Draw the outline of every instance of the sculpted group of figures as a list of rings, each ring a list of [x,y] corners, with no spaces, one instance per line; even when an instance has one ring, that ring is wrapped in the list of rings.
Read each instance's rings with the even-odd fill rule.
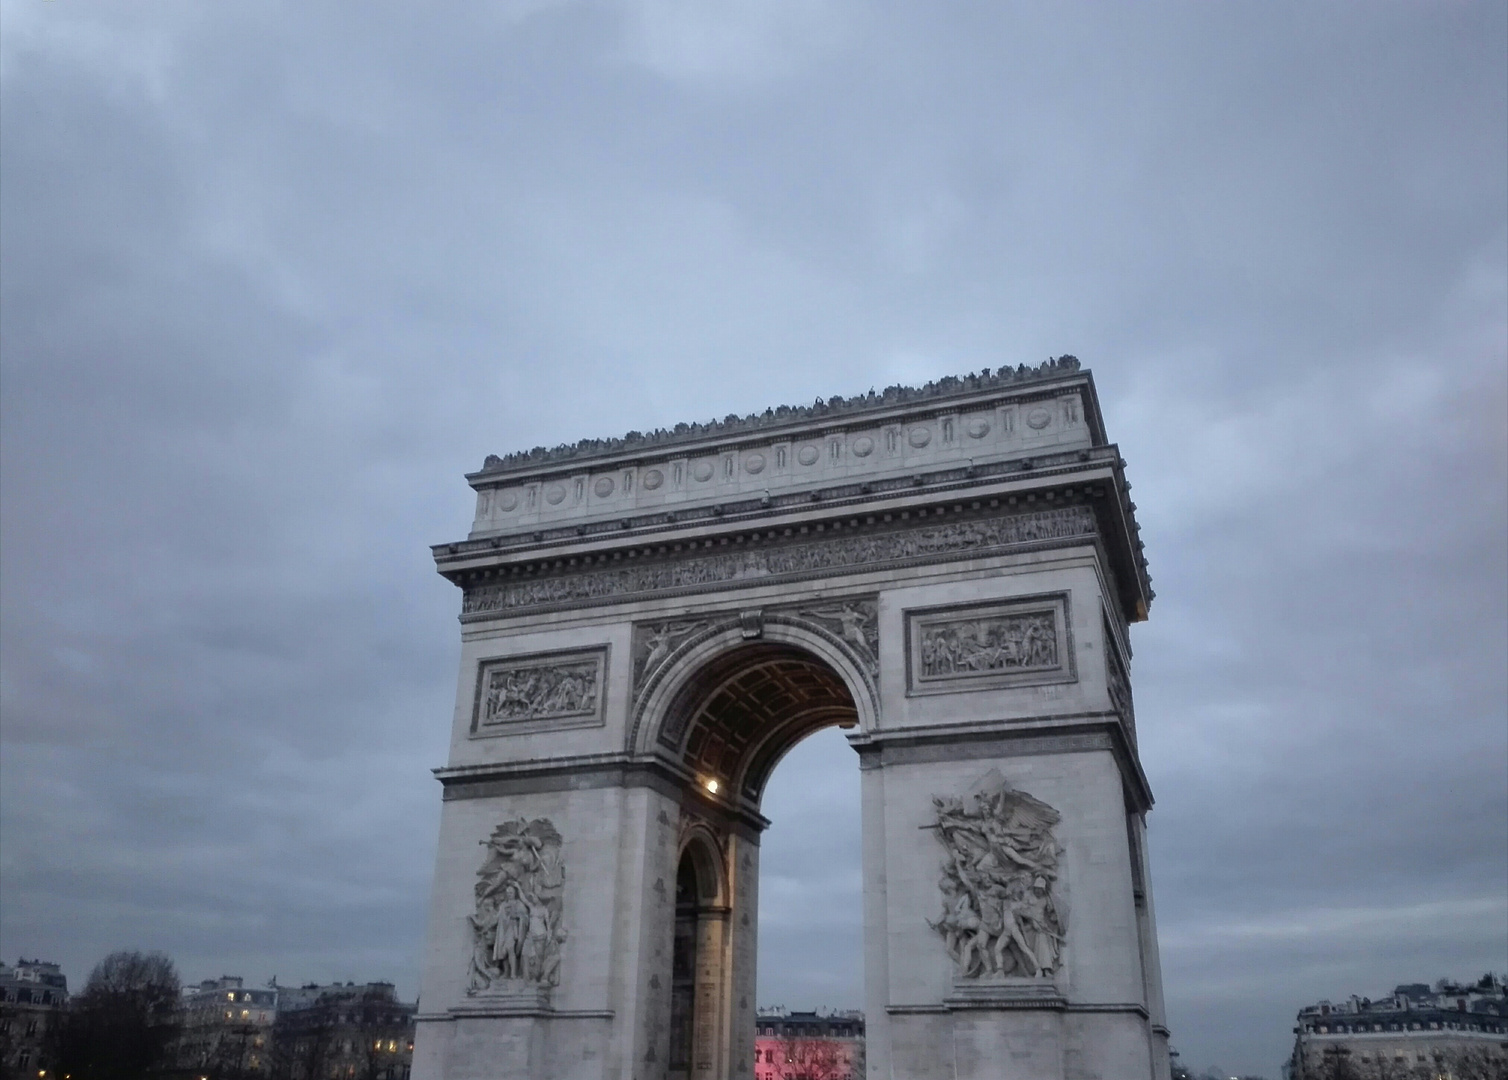
[[[521,981],[548,987],[558,984],[561,944],[567,936],[561,925],[564,870],[561,854],[561,837],[549,819],[518,819],[500,824],[486,842],[487,853],[476,884],[476,913],[470,917],[473,945],[468,993],[475,994],[501,981]]]
[[[980,549],[1041,540],[1067,539],[1094,533],[1094,514],[1088,507],[1078,506],[868,535],[690,558],[629,568],[572,573],[546,579],[472,586],[465,591],[463,613],[468,614],[782,575]]]
[[[1052,831],[1061,817],[1053,808],[1025,793],[1011,789],[998,773],[992,773],[980,791],[966,799],[934,797],[936,835],[946,851],[942,869],[943,916],[931,926],[941,934],[962,978],[1018,977],[1048,978],[1057,970],[1065,931],[1064,920],[1053,898],[1059,851]]]
[[[1058,662],[1056,630],[1053,613],[1044,613],[953,622],[923,628],[921,647],[922,670],[924,675],[931,676],[1056,666]]]
[[[483,710],[483,722],[494,723],[590,712],[596,705],[598,667],[594,661],[546,667],[529,667],[493,670],[490,674]]]

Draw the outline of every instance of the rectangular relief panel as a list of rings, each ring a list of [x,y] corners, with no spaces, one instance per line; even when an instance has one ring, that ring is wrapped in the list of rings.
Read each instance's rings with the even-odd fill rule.
[[[593,648],[480,660],[471,728],[473,738],[593,726],[605,724],[605,702],[609,648],[605,645]]]
[[[1073,682],[1077,678],[1072,645],[1069,594],[1063,592],[964,605],[910,610],[905,613],[907,649],[907,695],[915,695]]]

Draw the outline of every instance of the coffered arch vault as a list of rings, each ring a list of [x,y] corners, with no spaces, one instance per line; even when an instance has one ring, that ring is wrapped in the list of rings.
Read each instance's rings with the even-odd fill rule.
[[[831,631],[812,620],[780,614],[746,613],[714,621],[688,638],[649,676],[637,699],[629,739],[631,752],[668,757],[701,783],[712,781],[750,810],[757,810],[765,782],[782,756],[805,736],[828,725],[871,730],[878,718],[877,689],[866,657]]]

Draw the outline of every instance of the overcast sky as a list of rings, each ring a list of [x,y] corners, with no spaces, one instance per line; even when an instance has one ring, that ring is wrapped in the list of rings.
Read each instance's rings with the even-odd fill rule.
[[[458,592],[434,573],[427,545],[464,536],[474,505],[461,475],[493,454],[1075,353],[1094,371],[1110,431],[1127,458],[1159,598],[1133,636],[1141,747],[1156,797],[1151,848],[1171,1030],[1187,1062],[1275,1076],[1305,1002],[1508,967],[1508,382],[1508,30],[1503,3],[876,4],[833,0],[518,0],[466,5],[5,0],[0,5],[0,360],[0,646],[0,953],[58,959],[75,984],[112,947],[167,949],[186,978],[389,979],[415,994],[433,853],[458,650]],[[761,1001],[860,1006],[858,778],[852,751],[831,731],[800,747],[772,781],[763,883]]]

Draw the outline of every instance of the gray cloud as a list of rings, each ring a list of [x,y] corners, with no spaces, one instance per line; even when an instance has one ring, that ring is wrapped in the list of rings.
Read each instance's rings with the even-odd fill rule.
[[[1300,1003],[1507,964],[1508,566],[1504,410],[1508,274],[1506,29],[1501,5],[909,6],[514,2],[448,12],[370,3],[359,21],[332,5],[17,3],[0,6],[0,484],[0,704],[0,950],[57,957],[75,979],[115,945],[166,947],[192,978],[234,969],[256,979],[391,977],[413,992],[437,819],[430,765],[442,762],[456,663],[455,593],[430,572],[425,544],[462,535],[470,507],[459,475],[489,454],[1072,352],[1088,360],[1131,471],[1160,599],[1135,637],[1139,720],[1154,791],[1153,852],[1172,1028],[1188,1060],[1274,1075]],[[858,1003],[857,781],[850,753],[834,733],[799,748],[772,781],[764,862],[761,996],[793,1006]]]

